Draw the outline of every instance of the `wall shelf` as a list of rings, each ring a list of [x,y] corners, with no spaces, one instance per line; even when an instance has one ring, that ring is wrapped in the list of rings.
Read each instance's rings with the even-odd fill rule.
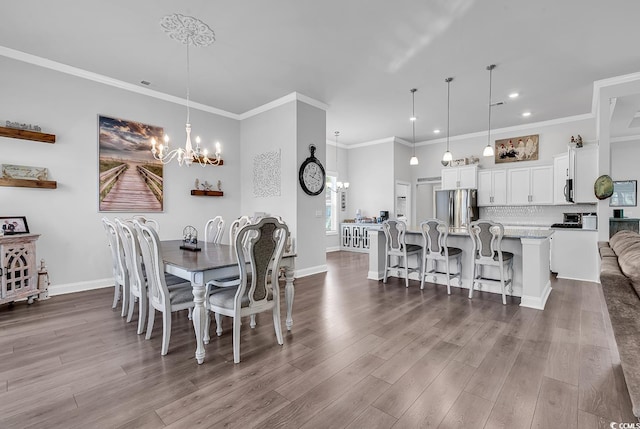
[[[193,189],[195,190],[191,190],[191,195],[194,196],[208,196],[221,197],[224,195],[222,191],[215,191],[197,190]]]
[[[57,187],[57,181],[41,180],[32,180],[20,179],[4,178],[0,178],[0,186],[13,187],[26,187],[33,188],[56,189]]]
[[[0,137],[5,137],[21,139],[26,140],[36,141],[53,144],[56,140],[56,136],[52,134],[48,134],[34,131],[19,129],[4,127],[0,127]]]

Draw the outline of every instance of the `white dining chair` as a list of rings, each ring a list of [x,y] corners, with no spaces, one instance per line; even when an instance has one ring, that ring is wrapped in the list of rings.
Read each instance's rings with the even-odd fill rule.
[[[421,268],[422,260],[421,256],[423,248],[419,245],[405,243],[406,226],[405,222],[398,220],[385,220],[382,224],[386,239],[385,256],[385,267],[383,283],[387,282],[388,272],[404,270],[404,274],[406,287],[409,287],[409,272],[415,272],[421,273]],[[410,268],[408,258],[412,255],[416,255],[418,260],[418,268]],[[392,258],[397,258],[397,264],[392,265]]]
[[[115,309],[119,300],[123,301],[121,315],[123,318],[127,313],[129,302],[129,275],[127,270],[123,246],[116,225],[106,217],[102,217],[103,226],[107,235],[112,258],[112,266],[114,281],[114,296],[112,308]]]
[[[435,283],[437,278],[437,274],[442,273],[446,274],[447,293],[451,295],[451,279],[457,278],[459,287],[461,284],[462,260],[462,249],[448,246],[448,234],[449,228],[446,222],[438,219],[428,219],[420,223],[420,228],[423,238],[423,255],[421,279],[421,289],[424,289],[424,285],[425,277],[431,275]],[[452,259],[456,264],[456,271],[451,274],[450,263]],[[429,271],[428,269],[429,261],[432,267]]]
[[[163,333],[161,355],[167,355],[171,333],[171,313],[186,309],[192,309],[194,305],[192,290],[188,282],[183,283],[186,286],[170,290],[167,286],[165,279],[165,266],[162,256],[158,236],[155,230],[151,227],[134,220],[134,224],[139,241],[147,277],[149,305],[146,339],[150,339],[153,329],[156,310],[162,312],[163,328]]]
[[[216,314],[216,323],[220,320],[218,315],[233,317],[233,346],[235,363],[240,363],[240,339],[241,317],[248,316],[267,311],[272,311],[275,332],[278,344],[282,345],[283,341],[280,318],[280,297],[278,280],[279,274],[278,270],[270,268],[279,266],[288,233],[287,225],[272,217],[266,217],[254,224],[247,224],[239,230],[235,240],[235,250],[238,261],[238,267],[240,274],[240,283],[238,287],[219,290],[208,297],[208,310]],[[219,327],[216,333],[221,336],[222,332]],[[246,247],[242,244],[246,242]]]
[[[135,220],[136,220],[142,224],[152,227],[159,235],[159,224],[157,220],[149,218],[143,215],[135,215],[130,219]]]
[[[473,262],[472,281],[469,293],[469,298],[472,298],[474,288],[478,285],[478,289],[483,284],[498,284],[501,286],[502,298],[502,303],[506,305],[506,291],[508,286],[509,294],[512,294],[513,272],[513,253],[502,250],[501,245],[504,234],[504,228],[502,224],[487,220],[479,220],[469,223],[469,231],[473,244]],[[498,269],[499,273],[499,279],[487,277],[483,271],[483,267],[494,267]]]
[[[221,216],[217,216],[208,220],[205,225],[205,233],[204,238],[205,242],[220,243],[222,239],[224,231],[224,220]]]

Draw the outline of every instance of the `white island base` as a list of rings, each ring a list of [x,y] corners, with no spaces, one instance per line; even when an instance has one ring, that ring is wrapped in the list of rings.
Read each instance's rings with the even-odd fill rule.
[[[536,309],[543,310],[551,290],[549,260],[550,262],[550,250],[549,231],[521,229],[505,230],[505,236],[502,241],[502,250],[514,253],[513,270],[513,296],[521,297],[520,306]],[[369,231],[370,246],[369,253],[369,265],[368,278],[374,280],[380,280],[384,278],[385,256],[385,237],[383,231],[378,227],[372,227]],[[461,283],[457,279],[451,280],[451,287],[470,288],[473,268],[471,257],[472,247],[471,237],[462,233],[453,233],[448,236],[448,246],[462,248],[462,268]],[[419,232],[410,230],[406,235],[407,243],[422,245],[422,236]],[[446,284],[446,274],[437,275],[435,280],[430,274],[424,282]],[[487,284],[482,286],[479,290],[501,294],[500,286]],[[499,275],[497,268],[492,272],[485,268],[486,276],[498,279]],[[410,273],[408,278],[420,281],[418,273]],[[410,266],[416,266],[420,262],[414,257],[410,259]],[[451,271],[455,272],[457,268],[452,262]],[[395,276],[401,277],[404,273],[400,270]]]

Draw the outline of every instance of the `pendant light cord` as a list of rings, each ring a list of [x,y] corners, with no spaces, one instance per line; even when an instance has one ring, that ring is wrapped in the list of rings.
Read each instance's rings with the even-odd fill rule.
[[[416,89],[412,89],[412,119],[413,117],[412,124],[413,145],[413,155],[415,158],[415,124],[416,120],[415,115],[415,93]]]
[[[490,65],[486,68],[488,69],[490,73],[489,84],[489,94],[488,121],[488,146],[492,145],[491,144],[490,132],[491,128],[491,124],[492,96],[492,72],[495,67],[495,65]]]
[[[450,124],[450,82],[454,79],[450,77],[446,79],[445,79],[447,83],[447,152],[449,152],[449,146]]]

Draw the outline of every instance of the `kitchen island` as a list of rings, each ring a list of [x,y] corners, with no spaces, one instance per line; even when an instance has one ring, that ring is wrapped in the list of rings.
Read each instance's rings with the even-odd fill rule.
[[[505,227],[505,234],[502,240],[502,250],[514,253],[513,270],[513,295],[521,297],[520,306],[543,310],[551,290],[550,277],[550,237],[554,232],[546,229],[519,227]],[[449,231],[448,246],[462,248],[462,272],[460,284],[457,280],[452,280],[451,287],[469,288],[473,274],[472,253],[472,241],[466,229],[453,229]],[[384,278],[385,256],[385,247],[386,243],[384,233],[381,225],[372,225],[369,229],[369,267],[368,278],[374,280],[380,280]],[[409,227],[405,237],[407,243],[423,245],[423,239],[418,227]],[[446,274],[436,276],[435,282],[432,276],[427,277],[426,281],[431,283],[446,284]],[[501,293],[500,286],[482,285],[480,290],[495,293]],[[494,278],[499,278],[497,267],[492,273],[489,268],[485,268],[485,273]],[[411,273],[408,278],[419,281],[419,273]],[[410,266],[416,266],[419,262],[414,258],[410,258]],[[402,270],[395,275],[402,276]]]

